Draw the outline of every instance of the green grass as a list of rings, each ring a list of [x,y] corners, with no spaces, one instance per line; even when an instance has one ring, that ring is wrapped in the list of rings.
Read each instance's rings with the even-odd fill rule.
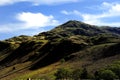
[[[53,75],[54,71],[60,66],[55,66],[59,64],[60,63],[54,63],[56,64],[52,64],[43,68],[38,69],[33,71],[24,72],[23,75],[22,75],[18,77],[18,76],[12,80],[26,79],[31,78],[40,78],[38,79],[45,77],[47,75],[51,76],[52,79],[53,77]]]
[[[9,67],[3,68],[5,69],[0,70],[0,77],[4,77],[5,78],[4,76],[6,76],[6,77],[18,72],[22,70],[27,68],[27,65],[28,67],[31,63],[32,62],[27,62],[25,63],[17,64]],[[15,69],[12,68],[15,67]],[[17,74],[16,73],[16,75],[17,75]]]

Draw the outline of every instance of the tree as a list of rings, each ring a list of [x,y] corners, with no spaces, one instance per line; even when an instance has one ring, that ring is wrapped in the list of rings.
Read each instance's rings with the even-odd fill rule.
[[[120,78],[120,64],[113,64],[111,65],[106,69],[108,69],[112,71]]]
[[[56,77],[56,79],[70,79],[71,75],[71,71],[68,69],[63,68],[59,68],[55,74],[54,74]]]
[[[94,74],[95,80],[100,80],[99,77],[99,72],[97,71],[96,70]]]
[[[88,79],[88,73],[86,68],[85,67],[82,71],[81,75],[81,79]]]
[[[75,69],[72,73],[72,78],[75,80],[79,80],[81,77],[81,69]]]
[[[118,78],[115,74],[115,73],[110,70],[102,70],[101,72],[100,70],[99,77],[100,79],[109,80],[117,79]]]

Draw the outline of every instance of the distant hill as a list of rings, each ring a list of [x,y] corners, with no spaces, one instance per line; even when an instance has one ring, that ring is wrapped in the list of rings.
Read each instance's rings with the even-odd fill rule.
[[[83,22],[72,20],[60,25],[53,29],[49,31],[40,33],[37,35],[31,36],[27,36],[23,35],[4,40],[5,41],[0,41],[0,68],[1,72],[0,75],[0,79],[6,79],[11,77],[13,78],[21,76],[26,73],[27,71],[29,75],[34,70],[40,69],[51,65],[56,63],[61,63],[55,66],[54,65],[55,70],[51,70],[54,72],[57,67],[61,67],[62,66],[72,68],[75,66],[78,68],[86,67],[91,73],[101,68],[111,64],[115,61],[119,61],[120,59],[120,32],[120,28],[118,27],[98,26],[94,25],[90,25]],[[32,74],[28,77],[41,77],[40,75],[36,73],[37,74]],[[48,75],[47,73],[49,73],[49,69],[43,74]],[[60,60],[64,60],[64,62],[62,65]],[[13,68],[14,66],[14,70],[12,70]],[[64,66],[67,65],[69,66]]]

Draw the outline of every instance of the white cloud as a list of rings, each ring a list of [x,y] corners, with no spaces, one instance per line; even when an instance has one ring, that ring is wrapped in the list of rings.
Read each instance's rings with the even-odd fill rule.
[[[114,22],[114,19],[113,21],[109,23],[110,22],[106,23],[101,20],[109,18],[120,17],[120,4],[116,3],[117,4],[111,4],[106,2],[102,3],[104,4],[104,7],[102,8],[106,9],[103,13],[99,14],[95,15],[97,14],[84,14],[80,15],[82,16],[84,21],[88,23],[101,25],[105,25],[116,26],[120,25],[120,23],[118,22]],[[108,9],[108,10],[107,11],[107,9]]]
[[[0,6],[11,4],[12,4],[20,2],[29,2],[35,5],[53,5],[67,3],[74,2],[78,2],[80,0],[0,0]]]
[[[72,13],[65,10],[62,10],[61,13],[66,15],[70,15]]]
[[[73,15],[79,15],[77,16],[82,17],[84,23],[85,22],[90,24],[99,25],[104,25],[115,26],[119,26],[120,25],[120,21],[118,22],[114,22],[114,19],[112,22],[105,22],[102,20],[107,19],[108,19],[108,21],[110,20],[108,18],[120,17],[120,4],[118,3],[111,3],[103,2],[101,7],[100,5],[99,7],[101,8],[102,6],[102,9],[104,9],[102,13],[98,14],[93,14],[85,13],[81,13],[81,12],[76,10],[72,11],[68,12],[70,11],[65,11],[65,10],[60,13],[62,13],[66,15],[69,15],[67,14],[71,15],[75,14]]]
[[[57,20],[56,21],[52,15],[47,16],[42,14],[43,13],[34,13],[26,12],[22,12],[24,13],[20,13],[17,15],[17,19],[20,21],[22,21],[26,29],[27,28],[36,28],[50,26],[54,26],[58,24],[59,22]]]
[[[73,14],[77,15],[81,15],[81,13],[80,12],[76,10],[70,11],[62,10],[61,13],[67,15],[75,15]]]
[[[35,32],[34,31],[38,30],[36,29],[41,29],[42,32],[44,28],[42,27],[56,26],[59,24],[59,20],[58,22],[55,18],[54,20],[54,16],[50,15],[48,16],[41,13],[37,13],[25,12],[21,12],[23,13],[18,13],[16,16],[16,18],[18,22],[16,23],[11,23],[0,25],[0,33],[11,32],[16,31],[29,30],[30,29],[31,30],[32,28],[34,34]]]
[[[34,4],[41,5],[53,5],[66,3],[74,2],[78,2],[80,0],[39,0],[33,3],[36,3]],[[33,0],[33,1],[34,1],[35,0]]]

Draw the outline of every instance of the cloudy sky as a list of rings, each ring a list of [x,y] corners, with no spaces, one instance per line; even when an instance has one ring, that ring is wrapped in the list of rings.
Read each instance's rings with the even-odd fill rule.
[[[103,25],[114,26],[119,27],[120,25],[120,0],[0,0],[0,40],[6,39],[14,36],[23,35],[21,34],[28,35],[34,35],[39,33],[45,31],[49,30],[60,24],[65,22],[69,20],[76,20],[85,22],[90,24],[102,26]]]

